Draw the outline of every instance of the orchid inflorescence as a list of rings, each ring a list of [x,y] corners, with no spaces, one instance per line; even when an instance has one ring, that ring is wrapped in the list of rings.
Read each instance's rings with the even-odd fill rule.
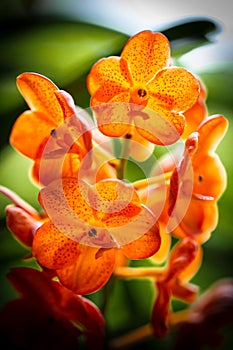
[[[90,70],[87,80],[87,87],[91,96],[89,109],[84,110],[76,106],[70,93],[59,89],[48,77],[30,71],[17,76],[17,86],[29,107],[16,121],[10,134],[10,143],[19,152],[32,160],[31,179],[39,188],[39,200],[42,210],[38,212],[9,189],[1,187],[1,191],[14,203],[6,207],[7,225],[17,240],[30,249],[38,268],[24,267],[14,268],[9,274],[9,280],[21,295],[20,299],[8,303],[1,313],[0,324],[9,342],[10,311],[14,310],[15,323],[20,324],[17,340],[19,346],[27,345],[27,328],[43,327],[39,330],[34,330],[35,340],[42,347],[57,338],[56,348],[77,348],[77,339],[84,335],[89,348],[101,349],[104,345],[104,318],[97,306],[84,296],[104,288],[110,279],[148,278],[152,281],[155,295],[147,332],[158,337],[166,336],[170,328],[180,323],[190,323],[191,308],[182,313],[173,311],[171,300],[177,298],[192,305],[198,297],[198,286],[189,283],[201,265],[203,245],[210,237],[218,222],[218,211],[217,202],[226,188],[226,172],[215,150],[227,131],[228,121],[221,115],[208,116],[205,87],[201,79],[184,68],[173,66],[170,56],[169,40],[160,32],[142,31],[129,39],[119,57],[113,56],[98,60]],[[145,171],[144,178],[133,181],[127,176],[127,161],[146,164],[148,159],[153,160],[149,173]],[[150,266],[132,267],[131,261],[150,260]],[[160,159],[154,158],[159,147],[167,151]],[[113,145],[117,139],[122,155],[117,155]],[[114,340],[111,345],[113,349],[119,347],[120,341]],[[66,335],[59,333],[64,327]]]

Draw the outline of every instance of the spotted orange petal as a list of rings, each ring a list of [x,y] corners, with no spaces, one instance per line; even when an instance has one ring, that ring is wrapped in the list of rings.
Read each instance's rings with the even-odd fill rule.
[[[23,73],[17,77],[17,85],[20,91],[28,105],[30,109],[38,111],[46,115],[49,120],[57,125],[61,123],[63,119],[63,112],[60,105],[54,92],[59,89],[57,87],[51,80],[44,76],[36,73]]]
[[[57,225],[68,226],[75,227],[75,225],[80,225],[83,223],[91,223],[95,222],[93,210],[85,199],[88,188],[87,184],[82,181],[75,178],[62,178],[64,179],[54,181],[40,191],[39,200],[52,221]]]
[[[37,231],[33,241],[33,245],[32,250],[34,256],[41,265],[49,269],[56,269],[65,267],[70,265],[75,262],[80,253],[79,250],[79,245],[74,241],[69,238],[59,231],[57,227],[50,221],[48,221],[41,226]]]
[[[96,105],[92,108],[95,116],[97,120],[99,130],[106,136],[115,137],[120,137],[125,135],[129,131],[130,127],[131,120],[129,116],[129,107],[128,103],[124,103],[129,101],[129,94],[123,94],[119,95],[114,99],[112,99],[111,103],[106,104]]]
[[[134,121],[138,132],[145,138],[149,141],[155,144],[162,145],[168,145],[172,144],[178,140],[184,129],[185,124],[185,120],[183,115],[173,112],[166,110],[157,104],[154,98],[150,97],[148,101],[147,108],[143,109],[143,111],[137,113],[134,117]]]
[[[90,93],[95,100],[97,91],[100,97],[102,92],[102,99],[96,99],[102,102],[106,102],[116,95],[120,93],[128,90],[130,86],[130,78],[126,62],[118,57],[113,56],[111,57],[101,59],[94,64],[88,76],[87,81],[87,86]],[[93,105],[93,102],[90,103]]]
[[[115,261],[115,249],[100,249],[87,246],[80,246],[80,254],[78,258],[75,263],[68,267],[61,268],[56,272],[62,284],[76,293],[82,295],[91,293],[96,291],[102,287],[106,284],[110,277],[114,269]]]
[[[200,86],[198,80],[189,72],[185,68],[171,67],[166,69],[161,70],[155,77],[147,86],[150,94],[156,99],[158,104],[159,104],[169,111],[175,111],[177,112],[184,111],[192,107],[197,100],[199,95]]]
[[[48,139],[50,135],[50,131],[52,131],[56,126],[52,121],[47,119],[41,112],[33,111],[26,111],[17,119],[15,123],[11,132],[10,139],[11,144],[20,152],[26,156],[32,159],[36,159],[37,153],[38,153],[38,149],[43,142]]]
[[[122,52],[121,56],[128,64],[129,70],[131,74],[133,82],[136,83],[145,84],[153,78],[156,73],[167,65],[170,55],[170,47],[169,43],[167,39],[163,34],[159,33],[154,33],[150,31],[142,31],[129,39],[124,48]]]
[[[90,206],[95,209],[98,213],[99,220],[105,223],[105,225],[109,227],[114,226],[122,226],[125,222],[129,222],[131,218],[136,216],[141,210],[139,207],[140,204],[138,195],[132,186],[121,181],[117,179],[111,180],[109,179],[98,182],[96,185],[89,189],[88,197]]]

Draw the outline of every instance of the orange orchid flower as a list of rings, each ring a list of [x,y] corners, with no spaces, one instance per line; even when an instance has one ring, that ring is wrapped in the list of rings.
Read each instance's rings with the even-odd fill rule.
[[[99,129],[106,135],[113,137],[118,137],[125,136],[129,131],[132,122],[142,137],[155,144],[171,144],[178,140],[184,130],[185,124],[185,119],[182,113],[192,107],[197,100],[199,93],[199,82],[193,75],[184,68],[176,67],[168,67],[170,56],[170,47],[167,39],[162,33],[154,33],[150,31],[142,31],[131,38],[126,44],[122,52],[120,57],[113,56],[101,59],[95,63],[90,72],[87,80],[87,84],[91,97],[91,106],[97,119]]]
[[[103,349],[104,337],[104,319],[98,308],[90,301],[79,295],[73,293],[64,287],[58,282],[50,279],[46,273],[31,268],[22,267],[12,269],[8,275],[8,279],[20,294],[20,298],[8,302],[0,312],[0,333],[2,342],[13,349],[37,349],[41,348],[46,349],[54,348],[61,350],[65,348],[72,349],[79,349],[79,337],[84,336],[87,349],[95,349],[99,350]]]
[[[61,174],[59,172],[62,163],[62,174],[65,176],[76,174],[80,161],[92,147],[91,138],[91,134],[84,119],[76,116],[76,109],[72,97],[66,92],[61,90],[50,80],[44,76],[36,73],[23,73],[17,77],[17,85],[21,93],[25,99],[31,110],[25,111],[16,121],[11,132],[10,139],[11,144],[20,152],[35,161],[32,171],[32,176],[35,181],[46,185]],[[45,146],[47,144],[47,153],[43,154]],[[43,158],[43,164],[40,163]]]
[[[21,198],[15,193],[9,189],[3,186],[0,186],[0,192],[11,201],[14,203],[7,206],[6,209],[6,223],[8,228],[13,234],[16,239],[22,244],[28,248],[31,248],[34,236],[37,229],[46,221],[46,217],[44,217],[38,213],[35,209]]]
[[[167,228],[174,231],[172,232],[179,237],[191,237],[201,243],[206,241],[217,225],[218,215],[217,201],[225,190],[226,184],[226,173],[224,167],[215,151],[218,145],[226,132],[228,125],[227,119],[220,115],[215,115],[205,119],[200,125],[196,132],[192,133],[186,142],[184,155],[179,167],[172,174],[170,187],[169,214],[171,218]],[[192,190],[190,196],[190,187]]]
[[[197,292],[197,287],[187,282],[191,277],[190,269],[193,274],[197,271],[201,263],[201,253],[200,246],[193,240],[189,238],[185,238],[180,242],[175,245],[170,254],[168,264],[166,268],[156,280],[157,293],[156,300],[153,307],[152,314],[152,323],[155,335],[163,338],[167,334],[169,327],[169,318],[172,313],[171,301],[172,297],[179,298],[187,302],[191,302],[195,299]],[[186,278],[184,278],[184,274],[186,274]],[[187,274],[187,269],[190,272]]]
[[[61,182],[55,181],[40,191],[39,199],[50,219],[37,230],[33,243],[33,254],[41,266],[54,270],[63,285],[79,294],[87,294],[95,291],[103,286],[109,279],[114,269],[116,257],[119,250],[129,259],[142,259],[154,255],[160,246],[160,240],[159,229],[154,216],[146,207],[142,205],[134,189],[129,185],[117,179],[103,180],[91,186],[82,180],[71,178],[63,178]]]

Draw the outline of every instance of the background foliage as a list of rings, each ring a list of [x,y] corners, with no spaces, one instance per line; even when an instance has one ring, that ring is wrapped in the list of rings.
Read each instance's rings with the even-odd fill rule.
[[[30,161],[12,149],[8,142],[10,131],[14,121],[27,107],[16,87],[15,80],[17,75],[25,71],[34,71],[45,75],[61,88],[71,93],[77,104],[83,107],[88,107],[89,97],[86,87],[86,76],[92,64],[100,57],[119,54],[128,38],[127,34],[114,31],[107,28],[68,19],[64,17],[46,16],[40,16],[30,11],[33,1],[9,1],[1,3],[1,31],[3,35],[0,44],[0,118],[1,124],[0,155],[0,184],[6,186],[15,191],[31,204],[39,209],[37,198],[38,189],[30,181],[28,175]],[[204,246],[204,256],[203,265],[192,282],[200,285],[200,290],[204,291],[219,278],[232,277],[233,255],[233,231],[232,227],[233,187],[232,139],[233,127],[233,60],[212,65],[204,71],[198,73],[206,86],[208,94],[207,103],[210,115],[215,114],[223,114],[229,121],[229,129],[226,136],[218,148],[218,152],[226,168],[228,175],[228,188],[219,201],[219,224],[212,237]],[[109,299],[105,308],[105,314],[107,322],[107,333],[109,337],[123,334],[128,330],[144,324],[149,320],[153,297],[150,281],[144,280],[115,281],[111,280],[106,288],[111,290]],[[178,23],[172,24],[162,30],[171,42],[173,56],[177,65],[181,62],[183,54],[201,45],[209,44],[209,34],[216,35],[220,29],[219,24],[208,18],[196,18],[192,20],[183,19]],[[29,252],[14,240],[5,225],[5,207],[9,202],[0,194],[0,307],[16,295],[6,278],[6,274],[11,267],[24,265],[32,266],[36,263],[32,260],[27,261],[23,259]],[[102,308],[104,299],[103,290],[88,296]],[[168,349],[173,337],[172,333],[166,340],[157,340],[158,349]],[[230,330],[226,330],[227,335],[223,349],[229,349],[233,343]],[[149,341],[145,345],[148,349],[153,348],[155,342]],[[184,307],[176,302],[176,308]],[[159,30],[155,27],[145,29]]]

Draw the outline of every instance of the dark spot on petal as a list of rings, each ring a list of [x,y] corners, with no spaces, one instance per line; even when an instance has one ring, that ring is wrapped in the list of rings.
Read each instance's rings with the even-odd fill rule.
[[[52,129],[50,133],[50,134],[52,137],[56,137],[56,130],[54,129]]]
[[[127,139],[131,139],[132,138],[132,134],[128,133],[125,135],[126,140]]]
[[[200,183],[201,181],[202,183],[203,179],[202,174],[201,176],[200,174],[198,179]]]
[[[137,92],[140,98],[141,97],[142,98],[146,96],[147,94],[146,90],[142,89],[139,89]]]
[[[88,233],[89,236],[92,237],[96,237],[97,236],[97,232],[95,228],[92,228]]]

